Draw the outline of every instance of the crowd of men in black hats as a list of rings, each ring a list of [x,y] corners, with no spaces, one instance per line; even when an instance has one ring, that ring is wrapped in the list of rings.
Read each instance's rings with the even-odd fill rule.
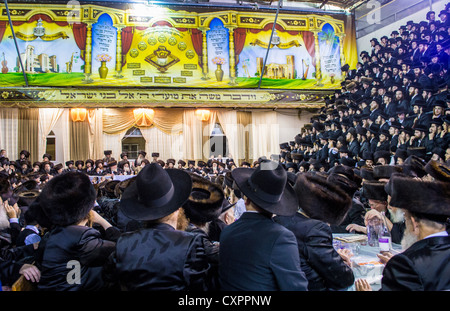
[[[340,91],[326,101],[326,105],[292,141],[280,145],[281,152],[270,159],[262,157],[252,164],[243,162],[238,168],[232,159],[211,159],[196,164],[192,161],[159,160],[159,154],[153,153],[151,162],[142,151],[132,166],[123,152],[118,163],[107,150],[104,160],[68,163],[66,171],[52,169],[48,155],[44,155],[44,172],[11,172],[12,166],[19,170],[29,154],[24,150],[13,166],[1,152],[0,193],[0,280],[5,287],[31,285],[40,290],[217,290],[234,291],[313,290],[345,290],[355,284],[356,290],[372,290],[366,279],[355,280],[349,250],[333,248],[333,233],[352,232],[367,234],[368,221],[376,219],[385,223],[391,233],[392,242],[402,245],[402,253],[382,253],[377,256],[384,264],[381,290],[450,290],[450,202],[448,62],[448,6],[439,15],[441,22],[435,21],[432,13],[427,14],[428,23],[410,23],[388,38],[373,40],[373,51],[361,53],[363,62],[354,70],[342,69],[348,73]],[[95,187],[89,177],[119,174],[136,174],[125,180],[104,180]],[[68,263],[74,261],[79,264],[78,280]],[[234,212],[240,201],[245,207],[245,212],[238,215]],[[28,178],[34,174],[47,177],[36,179]]]

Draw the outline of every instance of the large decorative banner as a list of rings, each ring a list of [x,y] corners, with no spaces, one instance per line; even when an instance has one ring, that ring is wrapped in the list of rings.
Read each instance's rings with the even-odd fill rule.
[[[0,85],[4,87],[24,86],[23,66],[29,86],[62,87],[142,87],[225,88],[256,89],[261,79],[261,88],[280,89],[338,89],[343,78],[341,71],[342,64],[354,62],[356,52],[347,48],[345,15],[323,15],[279,14],[271,42],[274,14],[270,12],[240,11],[197,11],[173,10],[167,7],[142,6],[138,8],[125,4],[113,7],[93,5],[80,5],[74,10],[63,5],[41,4],[34,7],[21,3],[9,5],[21,58],[17,55],[5,8],[0,11],[0,59],[2,63]],[[265,62],[267,48],[271,47]]]

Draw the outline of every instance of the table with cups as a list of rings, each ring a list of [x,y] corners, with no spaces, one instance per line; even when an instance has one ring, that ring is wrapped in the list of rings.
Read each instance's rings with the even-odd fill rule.
[[[381,286],[382,273],[384,268],[384,264],[382,264],[377,256],[380,252],[379,245],[371,243],[373,246],[369,245],[366,235],[361,234],[343,233],[339,233],[337,234],[333,234],[333,245],[335,249],[349,249],[353,255],[351,258],[352,264],[352,269],[356,280],[359,279],[366,279],[374,291],[380,290]],[[392,248],[391,253],[396,254],[401,253],[401,245],[392,243]],[[352,291],[356,290],[354,284],[347,290]]]

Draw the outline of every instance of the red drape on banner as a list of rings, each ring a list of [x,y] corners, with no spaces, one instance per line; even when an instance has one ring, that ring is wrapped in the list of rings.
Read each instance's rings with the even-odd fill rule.
[[[201,30],[196,29],[192,29],[192,33],[191,38],[195,52],[197,53],[198,57],[199,58],[198,63],[201,68],[203,68],[202,59],[203,54],[202,53],[202,49],[203,35]]]
[[[269,23],[262,29],[249,29],[250,32],[255,33],[255,34],[260,32],[261,31],[268,31],[272,30],[273,26],[273,23]],[[286,32],[293,36],[298,35],[301,33],[298,31],[286,31],[283,27],[278,24],[276,24],[275,27],[276,30],[282,32]]]
[[[246,31],[248,31],[244,28],[236,28],[234,31],[234,38],[235,56],[235,60],[236,66],[239,62],[239,56],[242,51],[243,50],[246,37]]]
[[[35,14],[27,21],[26,22],[26,23],[31,23],[36,21],[40,19],[39,18],[43,20],[44,21],[51,23],[55,23],[59,26],[66,26],[70,24],[66,21],[55,21],[51,19],[52,18],[45,14]],[[19,26],[25,23],[25,22],[26,21],[13,21],[13,26]]]
[[[130,49],[133,39],[133,27],[129,26],[124,28],[123,27],[121,34],[121,38],[122,58],[122,65],[123,67],[126,63],[126,55]]]
[[[80,55],[81,59],[85,60],[85,53],[86,41],[87,31],[86,24],[82,23],[77,23],[73,25],[73,30],[74,38],[78,48],[79,48],[81,52]]]
[[[305,46],[308,52],[312,59],[312,64],[315,68],[316,63],[315,56],[315,42],[314,33],[309,31],[303,31],[302,30],[301,35],[305,44]]]
[[[0,42],[1,42],[7,27],[8,23],[7,21],[0,21]]]

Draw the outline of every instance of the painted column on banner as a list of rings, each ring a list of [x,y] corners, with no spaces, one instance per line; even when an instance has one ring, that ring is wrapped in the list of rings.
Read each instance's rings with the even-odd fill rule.
[[[117,30],[116,57],[116,65],[115,67],[116,75],[113,76],[116,78],[123,78],[123,75],[121,74],[122,70],[122,38],[121,33],[122,35],[122,28],[123,30],[124,26],[117,26]]]
[[[226,27],[229,31],[229,62],[230,76],[230,80],[229,85],[236,85],[236,71],[235,56],[234,35],[234,29],[237,27],[233,27],[229,26],[230,27]]]
[[[92,23],[86,23],[86,29],[87,29],[86,34],[86,38],[85,59],[85,64],[84,69],[85,79],[82,81],[85,83],[89,83],[93,82],[92,78],[90,77],[92,73],[91,69],[92,65],[91,63],[92,59]]]
[[[322,80],[321,67],[320,48],[319,45],[319,30],[312,30],[312,31],[314,34],[315,53],[316,63],[316,69],[315,76],[317,83],[316,81],[316,86],[320,86],[322,85],[321,80]]]
[[[203,71],[203,75],[202,79],[205,80],[211,79],[210,78],[208,74],[209,73],[208,66],[208,59],[207,40],[207,31],[210,29],[208,28],[200,28],[200,29],[202,32],[202,61]]]

